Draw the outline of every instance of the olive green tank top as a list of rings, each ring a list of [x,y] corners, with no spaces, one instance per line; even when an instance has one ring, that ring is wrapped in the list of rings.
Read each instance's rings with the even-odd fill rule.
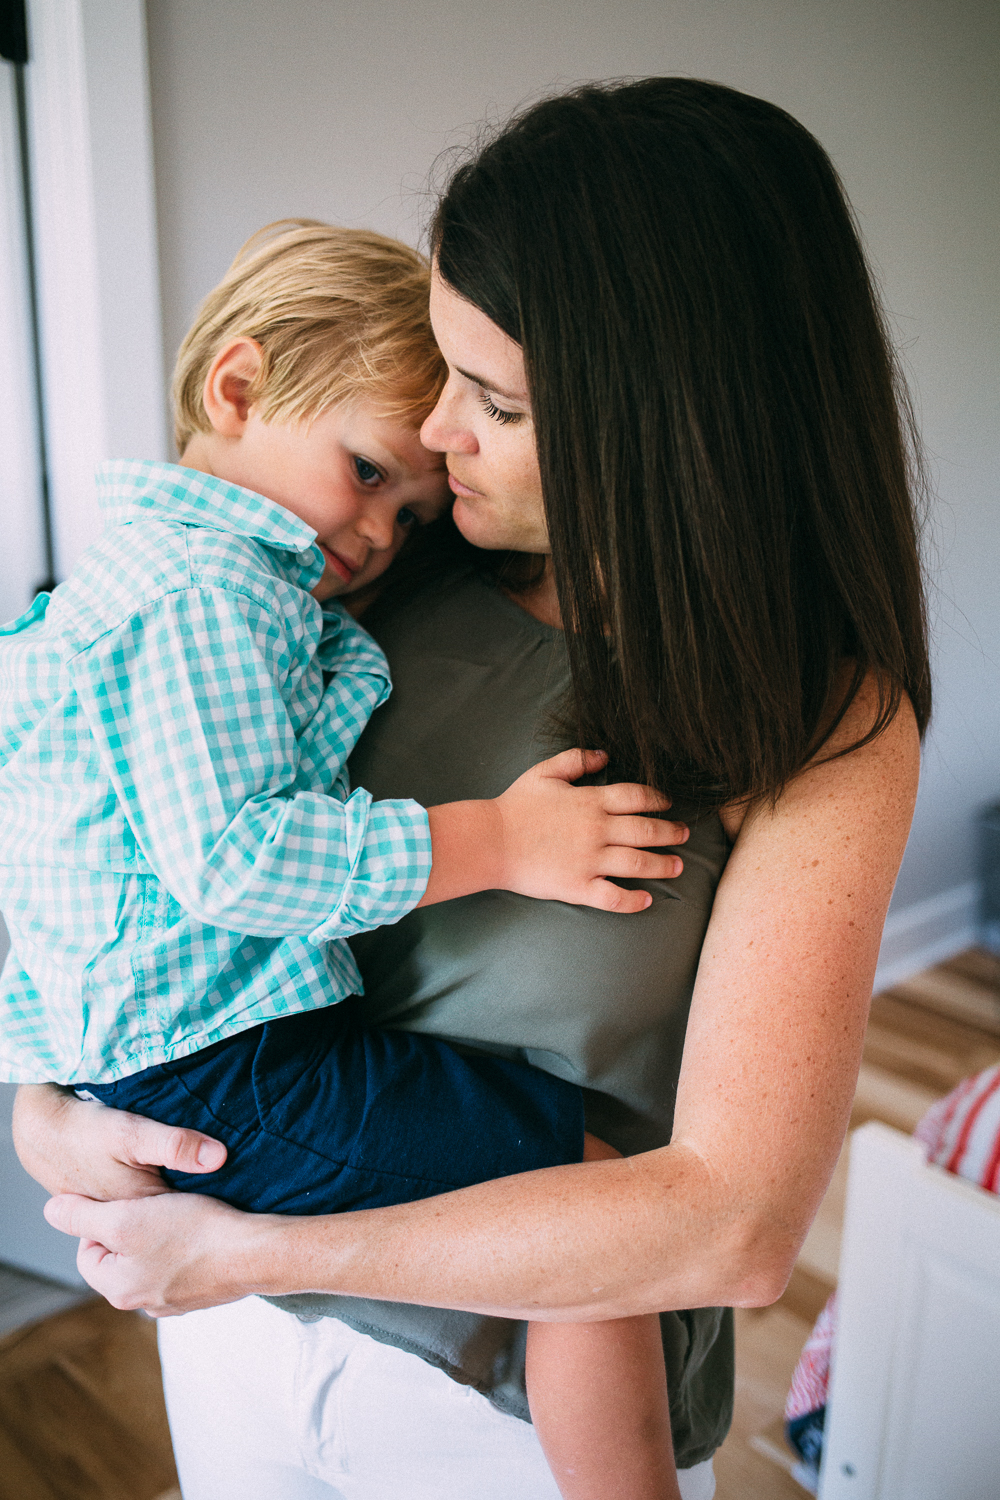
[[[626,1154],[654,1148],[668,1142],[689,1004],[709,912],[729,846],[715,816],[698,821],[683,849],[684,873],[672,882],[645,882],[654,904],[640,915],[619,915],[491,891],[412,912],[397,924],[351,940],[366,987],[362,1013],[374,1023],[420,1031],[518,1058],[578,1083],[585,1089],[588,1128]],[[473,577],[402,604],[382,603],[365,621],[387,654],[394,684],[391,700],[374,715],[351,760],[352,783],[380,798],[411,797],[425,805],[497,795],[528,767],[563,747],[552,731],[569,679],[562,633],[534,620],[486,581]],[[305,1317],[332,1315],[377,1339],[417,1354],[488,1396],[500,1408],[528,1420],[523,1371],[524,1324],[470,1314],[359,1299],[312,1295],[280,1298],[280,1305]],[[731,1417],[733,1374],[731,1314],[721,1309],[662,1314],[676,1457],[687,1468],[710,1456],[724,1438]]]

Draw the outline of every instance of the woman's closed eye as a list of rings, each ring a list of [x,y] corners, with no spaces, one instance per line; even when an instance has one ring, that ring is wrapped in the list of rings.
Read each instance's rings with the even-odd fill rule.
[[[479,398],[482,405],[489,416],[502,424],[515,423],[521,420],[523,413],[508,410],[497,406],[486,391],[482,391]]]
[[[362,456],[354,456],[353,462],[358,477],[365,486],[374,487],[382,480],[383,476],[377,466]]]

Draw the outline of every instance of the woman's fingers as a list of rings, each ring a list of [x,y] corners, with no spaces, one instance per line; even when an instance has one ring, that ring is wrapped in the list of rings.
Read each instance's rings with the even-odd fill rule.
[[[205,1173],[217,1170],[226,1161],[227,1149],[222,1143],[195,1130],[169,1126],[145,1117],[115,1110],[120,1159],[134,1165],[150,1165],[190,1173]]]
[[[15,1103],[14,1125],[17,1150],[26,1169],[52,1193],[78,1193],[90,1199],[117,1200],[149,1196],[167,1191],[158,1167],[193,1173],[216,1171],[226,1159],[225,1145],[195,1130],[173,1127],[89,1100],[81,1100],[70,1091],[47,1084],[20,1088]]]
[[[80,1240],[77,1256],[77,1266],[85,1281],[114,1306],[123,1310],[133,1310],[144,1304],[131,1295],[130,1279],[125,1270],[130,1242],[134,1236],[129,1233],[129,1210],[134,1209],[140,1200],[106,1203],[92,1200],[77,1194],[61,1194],[49,1200],[44,1207],[45,1218],[53,1227]]]
[[[75,1193],[64,1193],[49,1199],[43,1210],[46,1220],[55,1228],[68,1235],[90,1241],[97,1240],[108,1249],[118,1247],[111,1242],[120,1242],[122,1238],[121,1212],[122,1204],[98,1202]]]
[[[128,1310],[142,1308],[154,1316],[167,1316],[233,1300],[247,1294],[247,1288],[230,1284],[229,1272],[240,1263],[239,1249],[241,1228],[260,1233],[263,1216],[248,1216],[215,1200],[198,1194],[169,1193],[155,1197],[107,1203],[96,1202],[76,1194],[62,1194],[48,1201],[44,1215],[55,1228],[81,1239],[77,1265],[87,1282],[116,1307]]]
[[[102,1295],[106,1295],[105,1288],[107,1281],[107,1263],[115,1261],[116,1257],[100,1242],[81,1238],[77,1253],[77,1267],[81,1275],[88,1284]],[[121,1310],[135,1310],[135,1306],[120,1298],[116,1300],[110,1295],[106,1299]]]

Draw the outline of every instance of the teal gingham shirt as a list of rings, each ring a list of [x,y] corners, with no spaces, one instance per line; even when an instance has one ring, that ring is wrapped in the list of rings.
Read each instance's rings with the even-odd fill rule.
[[[425,891],[432,861],[427,814],[413,801],[373,801],[364,789],[349,793],[345,762],[366,722],[391,689],[386,660],[371,638],[337,605],[324,610],[309,594],[324,568],[313,530],[283,508],[248,490],[169,463],[115,462],[99,470],[98,488],[108,527],[68,580],[0,632],[0,902],[13,944],[0,980],[0,1076],[10,1081],[105,1082],[189,1053],[271,1018],[327,1005],[363,988],[344,936],[399,920]]]

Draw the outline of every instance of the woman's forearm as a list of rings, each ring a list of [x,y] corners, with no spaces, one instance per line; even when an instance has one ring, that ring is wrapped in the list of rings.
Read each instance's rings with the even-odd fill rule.
[[[415,1204],[330,1217],[245,1219],[231,1265],[243,1288],[267,1294],[319,1291],[461,1309],[504,1317],[573,1321],[619,1317],[677,1307],[766,1304],[780,1295],[801,1237],[801,1226],[784,1228],[734,1204],[730,1186],[720,1193],[696,1153],[673,1147],[629,1159],[550,1169],[486,1183]]]

